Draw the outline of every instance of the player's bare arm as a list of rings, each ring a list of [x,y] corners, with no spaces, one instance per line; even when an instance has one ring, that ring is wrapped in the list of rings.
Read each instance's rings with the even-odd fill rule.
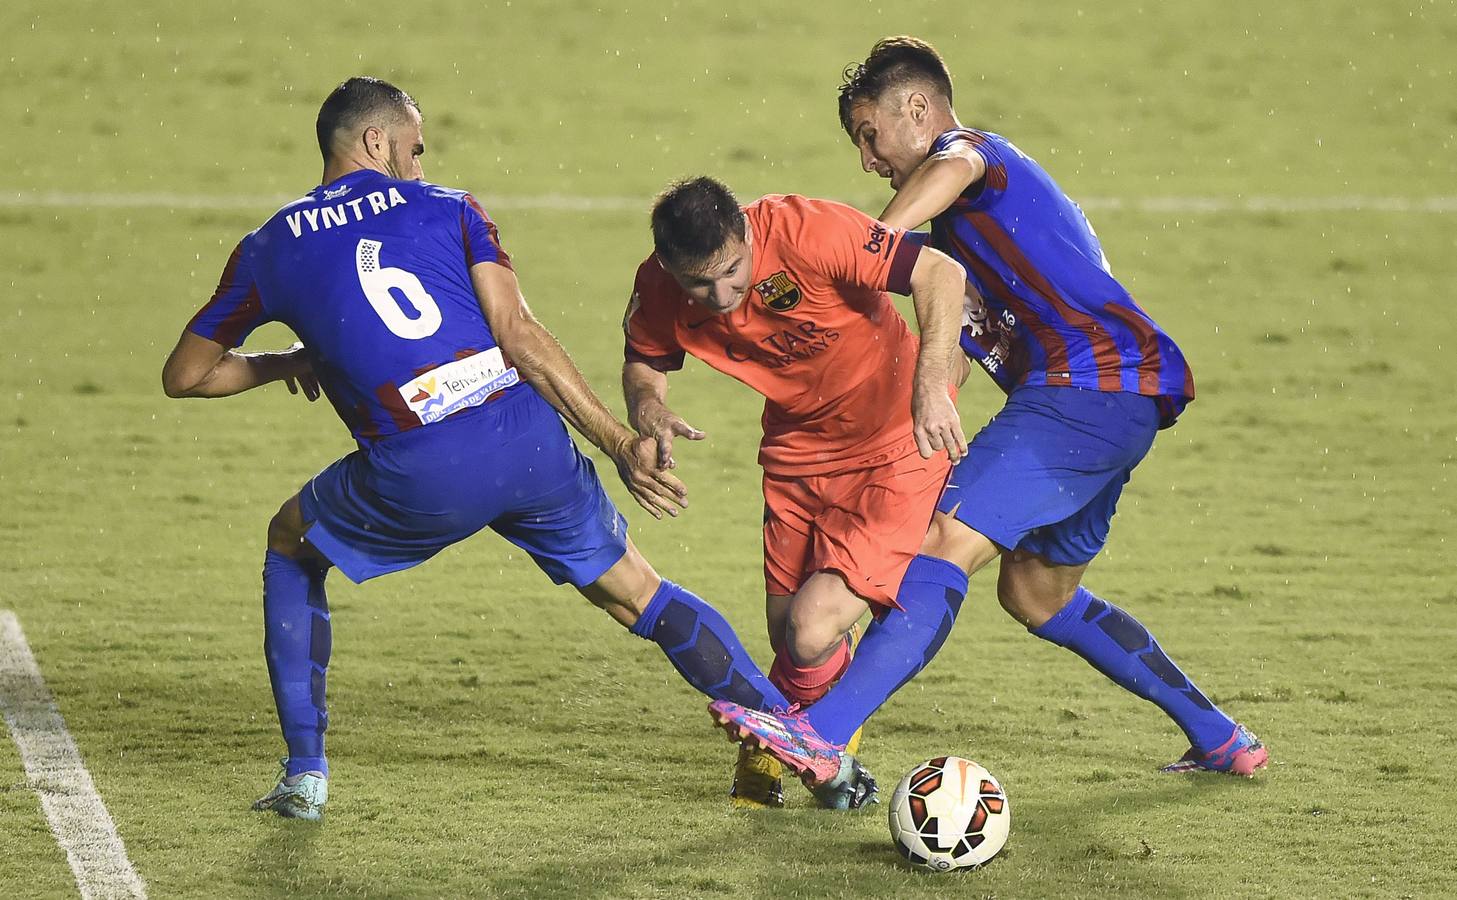
[[[652,439],[638,436],[607,409],[553,335],[534,317],[521,293],[514,271],[494,263],[479,263],[470,269],[477,297],[493,334],[522,376],[582,435],[612,458],[625,485],[642,507],[659,519],[665,513],[676,516],[678,508],[686,507],[686,489],[676,477],[657,465],[657,445]]]
[[[965,454],[967,444],[956,408],[947,391],[954,375],[963,378],[958,342],[966,283],[965,271],[960,264],[945,254],[928,247],[922,250],[910,275],[911,291],[920,331],[920,341],[912,394],[912,413],[914,437],[921,456],[928,459],[939,451],[946,451],[954,463]]]
[[[910,229],[916,228],[945,210],[969,187],[985,176],[986,162],[979,152],[969,144],[957,144],[943,151],[931,155],[910,174],[880,216],[880,220],[891,226]]]
[[[669,469],[677,467],[671,451],[676,436],[692,440],[703,440],[707,435],[691,425],[666,405],[667,374],[639,361],[627,360],[623,369],[623,387],[630,423],[639,435],[654,438],[657,450],[657,463],[660,468]]]
[[[162,374],[163,390],[171,398],[198,397],[210,398],[234,395],[275,381],[284,380],[291,394],[303,391],[308,400],[315,401],[321,393],[306,350],[299,343],[283,351],[255,353],[240,353],[210,339],[185,330],[165,363]]]

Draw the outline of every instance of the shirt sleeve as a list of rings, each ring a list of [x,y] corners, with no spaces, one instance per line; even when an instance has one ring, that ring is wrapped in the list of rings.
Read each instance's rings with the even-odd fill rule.
[[[924,244],[924,235],[889,226],[849,206],[831,201],[801,199],[799,205],[803,215],[794,244],[804,262],[841,284],[908,295],[910,291],[910,276]]]
[[[187,326],[188,331],[231,348],[241,345],[252,331],[271,319],[262,307],[260,295],[249,264],[246,249],[248,238],[244,237],[233,251],[224,269],[212,298],[197,312]]]
[[[463,198],[464,204],[461,214],[462,236],[468,267],[480,263],[495,263],[508,269],[512,268],[509,255],[501,245],[496,225],[472,195],[466,193]]]
[[[659,371],[675,371],[682,368],[685,360],[685,351],[677,339],[674,324],[676,318],[674,300],[663,281],[665,276],[655,258],[650,256],[639,268],[623,321],[625,337],[625,360],[642,362]]]
[[[986,165],[986,171],[982,179],[970,186],[954,205],[962,208],[981,211],[991,208],[1003,195],[1007,188],[1009,163],[1017,164],[1017,151],[1009,145],[989,134],[971,129],[959,129],[947,133],[933,145],[932,151],[936,152],[960,145],[971,147],[982,157]]]

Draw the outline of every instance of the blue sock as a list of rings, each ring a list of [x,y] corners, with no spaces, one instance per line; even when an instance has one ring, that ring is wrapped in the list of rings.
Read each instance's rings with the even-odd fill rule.
[[[324,753],[324,735],[328,721],[325,699],[325,674],[331,651],[330,619],[324,588],[326,568],[312,561],[296,560],[270,550],[266,554],[263,571],[265,640],[264,650],[282,732],[288,747],[287,776],[309,771],[329,772]]]
[[[911,561],[896,598],[901,609],[891,609],[870,625],[846,671],[834,687],[808,710],[808,719],[820,736],[842,747],[862,724],[895,692],[928,664],[947,639],[968,588],[968,577],[958,566],[939,558],[921,555]]]
[[[1154,703],[1167,713],[1186,734],[1192,746],[1201,751],[1212,750],[1227,741],[1235,728],[1234,721],[1213,705],[1169,658],[1146,628],[1126,612],[1080,587],[1070,601],[1050,620],[1032,631],[1034,635],[1075,652],[1113,681],[1136,695]]]
[[[664,579],[642,615],[630,630],[633,634],[658,644],[674,666],[689,684],[711,698],[728,700],[752,709],[763,710],[789,707],[789,702],[755,664],[728,623],[715,609],[687,590]]]

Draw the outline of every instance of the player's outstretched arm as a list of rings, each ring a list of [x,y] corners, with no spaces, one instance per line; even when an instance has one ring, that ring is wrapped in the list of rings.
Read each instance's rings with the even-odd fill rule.
[[[879,218],[888,225],[909,229],[916,228],[945,210],[971,185],[980,180],[986,173],[986,162],[974,148],[966,144],[956,144],[946,150],[929,156],[906,180]]]
[[[643,362],[628,359],[623,366],[623,389],[630,422],[639,435],[653,438],[656,443],[658,466],[669,470],[677,465],[671,453],[674,437],[683,437],[692,440],[704,440],[706,434],[689,424],[666,405],[667,375]]]
[[[279,380],[285,380],[291,394],[301,390],[310,401],[316,400],[321,393],[303,344],[296,344],[284,351],[244,354],[185,330],[163,367],[162,378],[164,392],[171,398],[229,396]]]
[[[921,250],[911,274],[911,290],[920,333],[920,343],[913,385],[912,406],[914,436],[923,459],[929,457],[944,449],[955,463],[965,454],[967,445],[956,408],[948,393],[948,386],[962,378],[958,340],[966,286],[966,275],[962,265],[943,253],[928,247]]]
[[[650,438],[640,437],[614,416],[588,384],[560,343],[530,312],[513,270],[494,263],[479,263],[470,269],[477,297],[493,334],[520,374],[585,438],[613,459],[626,486],[641,506],[660,519],[663,513],[676,516],[678,508],[686,507],[686,492],[680,480],[656,465],[656,445]]]

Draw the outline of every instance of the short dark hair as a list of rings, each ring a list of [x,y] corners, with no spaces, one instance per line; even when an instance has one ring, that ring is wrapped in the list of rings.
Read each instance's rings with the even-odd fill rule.
[[[320,150],[326,162],[332,157],[335,134],[341,129],[356,126],[373,117],[381,117],[393,122],[393,116],[403,114],[405,107],[413,107],[418,113],[419,105],[409,94],[389,82],[366,76],[354,76],[338,85],[322,104],[316,122],[316,132]]]
[[[732,239],[743,238],[745,231],[745,215],[733,193],[726,185],[706,175],[674,182],[659,195],[652,208],[651,221],[655,251],[661,261],[674,269],[708,261]]]
[[[935,90],[944,95],[948,103],[952,103],[952,84],[949,71],[942,57],[929,43],[914,37],[904,35],[884,38],[876,43],[863,63],[848,65],[843,73],[844,81],[839,90],[839,113],[842,127],[851,137],[851,110],[854,104],[862,101],[877,102],[888,89],[915,83],[929,83]]]

